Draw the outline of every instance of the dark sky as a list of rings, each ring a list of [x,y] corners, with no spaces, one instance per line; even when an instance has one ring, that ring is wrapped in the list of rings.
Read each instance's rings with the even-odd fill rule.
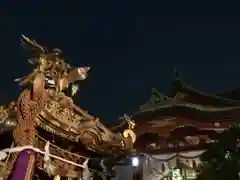
[[[63,50],[67,61],[76,65],[90,65],[92,69],[87,80],[81,83],[81,89],[75,101],[105,122],[114,122],[120,116],[138,109],[139,105],[144,103],[150,96],[152,87],[156,87],[162,92],[166,92],[174,76],[174,68],[178,69],[184,80],[196,88],[209,92],[224,91],[239,86],[240,68],[240,29],[239,4],[230,3],[224,4],[224,1],[204,2],[199,3],[195,1],[129,0],[93,0],[65,1],[48,1],[50,2],[38,1],[32,1],[32,3],[24,3],[24,1],[10,1],[2,7],[0,20],[1,68],[1,85],[0,96],[4,102],[18,94],[18,86],[12,82],[14,78],[27,74],[32,69],[27,62],[26,53],[20,48],[20,34],[22,33],[35,39],[49,47],[57,47]]]

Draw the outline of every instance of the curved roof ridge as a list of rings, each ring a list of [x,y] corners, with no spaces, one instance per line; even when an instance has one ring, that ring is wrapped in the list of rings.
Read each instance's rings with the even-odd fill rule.
[[[236,97],[236,96],[238,97],[234,100],[240,100],[240,87],[239,87],[226,91],[215,93],[215,95],[222,97],[223,97],[231,99],[235,99],[233,98],[228,98],[230,97]]]
[[[173,84],[175,84],[177,81],[181,86],[181,88],[185,88],[191,91],[207,97],[211,97],[216,99],[228,101],[233,102],[239,102],[240,104],[240,99],[238,100],[232,99],[224,96],[220,96],[220,94],[225,94],[223,93],[218,93],[212,94],[214,93],[209,93],[196,89],[189,85],[185,82],[184,82],[176,68],[174,69],[175,77],[172,83]],[[236,88],[225,93],[228,94],[226,93],[231,93],[233,91],[239,90],[240,92],[240,87],[238,88]]]
[[[224,97],[222,97],[212,93],[207,93],[196,89],[188,85],[184,85],[186,84],[182,85],[189,90],[191,91],[207,97],[211,97],[217,99],[227,101],[239,103],[240,106],[240,100],[236,100]]]
[[[182,104],[175,104],[159,105],[157,107],[157,105],[151,108],[147,108],[143,110],[139,111],[142,112],[151,111],[155,111],[157,109],[161,109],[173,107],[181,107],[190,108],[202,111],[215,112],[226,111],[236,109],[240,109],[240,104],[239,106],[231,107],[215,107],[203,106],[198,104],[188,103],[184,103]]]

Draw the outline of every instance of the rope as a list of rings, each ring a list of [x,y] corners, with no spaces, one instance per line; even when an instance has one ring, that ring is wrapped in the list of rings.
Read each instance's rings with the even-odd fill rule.
[[[24,150],[29,149],[44,155],[48,155],[48,156],[62,161],[78,167],[84,168],[88,168],[87,167],[80,164],[74,163],[76,162],[70,161],[65,159],[51,154],[40,150],[41,149],[36,148],[32,146],[23,146],[21,147],[7,148],[0,151],[0,160],[2,160],[6,158],[7,157],[7,153],[9,153],[20,152]]]
[[[81,164],[76,163],[72,161],[67,160],[58,156],[50,154],[49,150],[49,146],[50,144],[48,140],[45,147],[46,148],[44,148],[46,152],[42,151],[38,148],[36,148],[30,145],[27,146],[17,147],[8,148],[0,150],[0,161],[6,159],[8,157],[7,153],[11,153],[20,152],[24,150],[28,149],[32,150],[36,152],[44,155],[44,160],[45,162],[49,162],[50,157],[54,158],[59,160],[70,164],[84,169],[87,169],[93,172],[97,172],[100,175],[104,175],[108,172],[102,172],[95,169],[89,168],[87,167],[87,163],[90,158],[85,157],[83,156],[79,156],[86,159],[83,163],[83,165]],[[75,155],[77,154],[71,153]],[[62,148],[57,147],[60,149]],[[64,151],[66,151],[65,149]],[[68,153],[70,153],[69,151]]]
[[[55,148],[67,153],[72,155],[75,156],[79,157],[80,158],[88,159],[90,158],[74,153],[70,152],[55,145],[49,142],[50,146],[55,147]],[[39,135],[37,133],[37,137],[46,142],[47,144],[48,141]]]

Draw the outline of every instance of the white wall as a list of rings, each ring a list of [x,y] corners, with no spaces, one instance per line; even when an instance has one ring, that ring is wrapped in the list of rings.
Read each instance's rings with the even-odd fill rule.
[[[146,180],[159,180],[170,173],[172,168],[176,168],[177,163],[177,159],[181,161],[181,163],[185,164],[187,166],[192,167],[193,163],[194,160],[197,166],[200,162],[199,156],[205,151],[187,151],[189,152],[183,152],[178,154],[181,156],[179,156],[175,153],[164,154],[151,156],[144,156],[143,165],[142,163],[143,171],[143,179]],[[162,167],[164,164],[165,170],[166,171],[162,171]]]
[[[133,180],[133,177],[134,167],[133,167],[130,165],[126,165],[124,166],[115,166],[116,176],[115,178],[112,178],[112,180]]]
[[[185,164],[190,167],[192,167],[193,163],[194,160],[197,166],[200,162],[199,156],[205,151],[203,150],[200,151],[192,151],[177,153],[179,154],[173,153],[154,155],[144,155],[143,159],[141,160],[142,164],[140,164],[142,167],[142,172],[143,180],[159,180],[163,177],[167,175],[168,175],[172,168],[175,168],[176,166],[177,159],[181,161],[181,163]],[[116,173],[116,178],[112,178],[112,180],[132,180],[133,178],[134,169],[135,168],[130,165],[128,165],[123,166],[117,166],[115,167]],[[163,173],[162,168],[163,164],[165,168],[165,170]],[[167,160],[170,159],[172,160]]]

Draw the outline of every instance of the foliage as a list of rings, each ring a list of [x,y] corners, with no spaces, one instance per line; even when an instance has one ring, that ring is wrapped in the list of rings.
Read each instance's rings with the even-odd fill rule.
[[[235,180],[239,179],[238,174],[240,171],[240,124],[234,124],[227,130],[221,133],[217,134],[216,142],[211,145],[206,152],[202,154],[201,159],[203,163],[202,166],[200,174],[198,179],[224,180],[228,179],[229,180]]]

